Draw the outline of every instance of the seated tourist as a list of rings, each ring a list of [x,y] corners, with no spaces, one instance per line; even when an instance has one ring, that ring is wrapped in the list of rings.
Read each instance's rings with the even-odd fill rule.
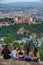
[[[12,50],[11,56],[13,60],[17,60],[18,58],[17,48],[18,47],[14,46],[14,50]]]
[[[24,50],[24,46],[21,46],[20,50],[18,52],[19,60],[22,60],[20,61],[24,60],[24,54],[25,54]]]
[[[2,49],[0,47],[0,54],[1,56]]]
[[[39,53],[37,48],[35,48],[33,54],[34,54],[33,61],[36,62],[40,61],[40,53]]]
[[[2,54],[3,54],[3,58],[6,59],[10,59],[11,58],[10,53],[11,55],[11,51],[8,47],[8,45],[6,45],[2,51],[1,55]]]
[[[30,47],[28,47],[27,52],[25,56],[25,61],[32,61],[32,52]]]

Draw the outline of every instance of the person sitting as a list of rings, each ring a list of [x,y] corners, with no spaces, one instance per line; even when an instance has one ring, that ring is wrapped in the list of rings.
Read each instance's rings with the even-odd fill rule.
[[[3,58],[6,59],[10,59],[11,58],[10,53],[11,55],[11,51],[8,47],[8,45],[6,45],[2,51],[1,55],[2,54],[3,54]]]
[[[18,52],[19,60],[23,61],[24,59],[25,52],[24,51],[24,46],[21,46],[20,50]]]
[[[1,56],[2,49],[0,47],[0,54]]]
[[[11,57],[13,60],[17,60],[18,58],[17,48],[18,47],[14,46],[14,51],[13,49],[11,53]]]
[[[25,61],[32,61],[32,52],[30,47],[28,47],[27,52],[25,56]]]
[[[34,54],[33,61],[36,62],[40,61],[40,53],[39,53],[37,48],[35,48],[33,54]]]

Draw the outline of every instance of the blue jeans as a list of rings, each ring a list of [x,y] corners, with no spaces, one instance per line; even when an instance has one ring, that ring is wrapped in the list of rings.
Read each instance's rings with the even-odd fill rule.
[[[27,58],[24,60],[28,62],[31,61],[33,60],[30,58]]]
[[[17,60],[19,59],[13,56],[11,57],[13,60]]]

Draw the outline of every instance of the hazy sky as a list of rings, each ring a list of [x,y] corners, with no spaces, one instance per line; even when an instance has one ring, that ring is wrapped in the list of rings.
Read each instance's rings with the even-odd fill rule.
[[[0,0],[0,3],[7,3],[18,2],[39,2],[43,1],[43,0]]]

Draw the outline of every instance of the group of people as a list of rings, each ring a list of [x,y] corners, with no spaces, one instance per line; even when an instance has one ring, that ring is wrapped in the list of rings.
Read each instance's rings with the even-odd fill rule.
[[[1,54],[2,54],[4,59],[8,59],[12,58],[14,60],[18,60],[25,61],[29,61],[27,62],[32,61],[36,62],[40,61],[40,54],[37,48],[33,49],[35,50],[33,52],[29,46],[25,52],[24,47],[25,46],[21,46],[19,50],[18,50],[17,46],[14,46],[14,49],[11,51],[8,46],[7,44],[2,51]]]

